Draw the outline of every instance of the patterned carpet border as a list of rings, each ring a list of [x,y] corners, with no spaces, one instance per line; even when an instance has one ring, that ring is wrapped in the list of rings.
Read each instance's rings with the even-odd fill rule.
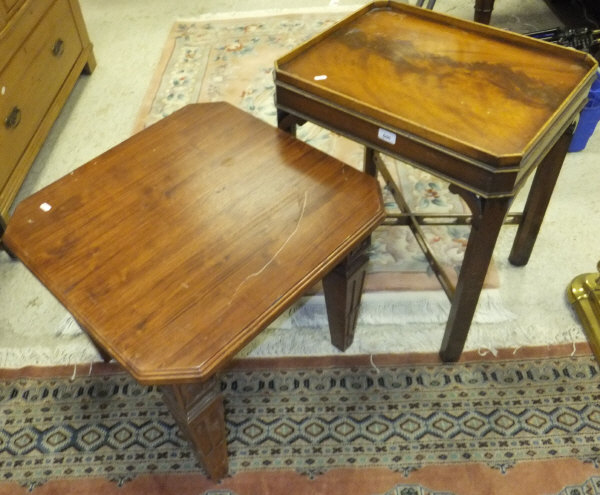
[[[452,493],[448,492],[431,491],[417,485],[401,484],[403,485],[399,485],[382,495],[453,495]],[[229,490],[210,490],[203,493],[202,495],[237,495],[236,493]],[[573,493],[565,492],[565,495],[576,495]]]
[[[222,376],[222,388],[225,394],[231,474],[264,470],[293,470],[313,477],[335,467],[383,467],[406,474],[425,466],[462,463],[483,463],[502,471],[524,461],[572,458],[597,464],[600,445],[600,419],[598,365],[591,356],[563,358],[466,363],[450,365],[420,365],[269,370],[259,369],[229,371]],[[142,474],[201,472],[189,447],[181,437],[156,388],[139,385],[125,373],[67,378],[25,378],[0,381],[0,471],[4,480],[32,486],[60,478],[103,477],[121,484]]]

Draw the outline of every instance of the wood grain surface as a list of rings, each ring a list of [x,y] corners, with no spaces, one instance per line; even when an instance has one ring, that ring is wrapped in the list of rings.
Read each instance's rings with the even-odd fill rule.
[[[394,2],[375,2],[279,60],[277,64],[277,81],[289,84],[348,109],[387,123],[391,126],[471,156],[521,156],[534,144],[540,133],[572,98],[580,98],[582,90],[590,85],[596,69],[596,62],[587,54],[472,22]]]
[[[206,379],[302,294],[304,290],[323,277],[381,222],[384,216],[380,190],[375,180],[225,103],[191,105],[155,124],[18,204],[2,241],[58,298],[95,341],[143,383],[178,383]]]

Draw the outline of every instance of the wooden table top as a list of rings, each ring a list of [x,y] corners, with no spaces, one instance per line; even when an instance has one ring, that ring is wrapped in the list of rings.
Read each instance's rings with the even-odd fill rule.
[[[225,103],[190,105],[150,127],[21,202],[10,221],[2,241],[68,309],[91,337],[142,383],[183,383],[209,377],[297,298],[336,265],[385,218],[380,190],[375,180]]]
[[[597,68],[595,60],[587,54],[498,29],[399,3],[380,1],[367,6],[277,61],[275,81],[300,88],[333,104],[384,123],[398,132],[405,132],[472,157],[493,162],[515,164],[528,151],[571,102],[579,104],[585,100]],[[503,156],[505,160],[492,160]]]

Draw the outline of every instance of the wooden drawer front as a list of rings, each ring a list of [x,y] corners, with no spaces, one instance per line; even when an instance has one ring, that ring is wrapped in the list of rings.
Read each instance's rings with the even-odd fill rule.
[[[0,188],[4,185],[58,91],[82,50],[82,46],[68,0],[57,0],[0,74]]]
[[[5,6],[6,10],[6,11],[10,11],[13,7],[15,7],[19,0],[2,0],[2,4]]]
[[[6,12],[10,14],[12,13],[11,11],[17,8],[19,3],[23,3],[24,0],[2,0],[2,4],[4,5]]]

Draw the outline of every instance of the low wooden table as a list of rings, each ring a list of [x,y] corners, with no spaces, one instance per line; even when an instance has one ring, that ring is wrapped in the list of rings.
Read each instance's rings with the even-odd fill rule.
[[[585,102],[597,69],[596,61],[587,54],[490,27],[395,2],[376,2],[366,6],[275,62],[275,80],[279,127],[293,133],[297,125],[309,120],[365,145],[365,172],[384,176],[402,213],[387,219],[389,224],[410,225],[452,303],[440,354],[445,361],[457,361],[463,349],[496,241],[505,218],[520,224],[509,260],[516,265],[527,264],[572,135],[575,121]],[[460,195],[473,211],[471,216],[448,219],[411,212],[378,152],[398,158],[450,182],[451,191]],[[459,278],[455,287],[441,269],[422,235],[421,224],[464,223],[472,226]],[[507,216],[512,200],[536,166],[537,170],[523,214]]]
[[[157,123],[21,202],[9,222],[3,241],[7,249],[17,256],[66,307],[107,357],[113,357],[141,383],[161,385],[163,394],[183,433],[189,438],[209,476],[219,479],[228,472],[223,402],[216,375],[236,353],[316,282],[323,279],[333,344],[344,350],[351,343],[367,257],[363,253],[371,232],[384,218],[380,188],[375,180],[225,103],[190,105]]]

